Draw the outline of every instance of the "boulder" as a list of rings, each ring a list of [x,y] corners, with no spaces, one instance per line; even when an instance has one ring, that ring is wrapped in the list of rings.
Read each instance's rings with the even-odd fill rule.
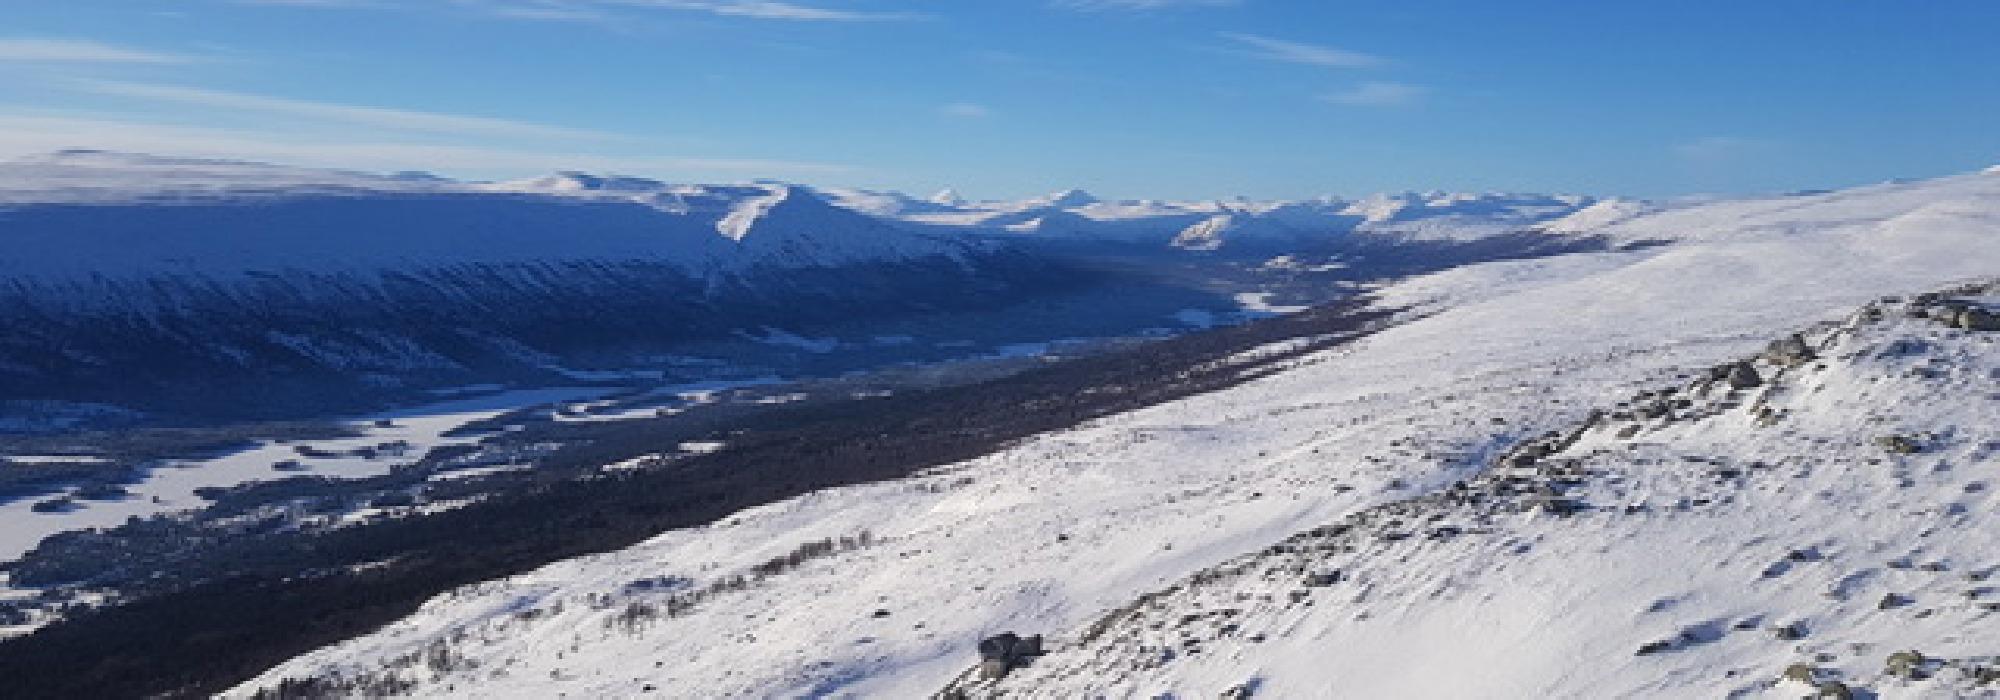
[[[1772,342],[1763,353],[1763,357],[1772,363],[1784,366],[1795,366],[1817,359],[1817,356],[1800,334],[1794,333],[1785,338]]]
[[[1811,686],[1817,686],[1817,669],[1807,663],[1794,663],[1786,667],[1782,675],[1782,679],[1794,681]]]
[[[1015,649],[1022,640],[1019,636],[1011,632],[1004,632],[997,635],[985,638],[979,642],[978,649],[982,661],[993,660],[1007,661],[1012,659],[1015,655]]]
[[[2000,667],[1980,666],[1971,670],[1969,674],[1975,685],[1983,686],[2000,682]]]
[[[1333,585],[1339,583],[1343,578],[1342,572],[1337,570],[1329,572],[1309,574],[1305,579],[1304,585],[1308,587],[1324,587]]]
[[[1637,656],[1648,656],[1672,650],[1675,647],[1671,641],[1653,641],[1641,645],[1634,654]]]
[[[1921,451],[1920,446],[1913,439],[1900,435],[1878,436],[1875,441],[1877,445],[1889,452],[1896,454],[1914,454]]]
[[[1763,382],[1762,378],[1756,370],[1747,362],[1733,364],[1725,377],[1732,389],[1747,389],[1761,386]]]
[[[980,660],[978,674],[983,679],[996,680],[1004,677],[1012,670],[1024,664],[1031,658],[1043,654],[1043,639],[1039,634],[1024,638],[1012,632],[1004,632],[981,640],[978,645]]]
[[[1920,652],[1913,650],[1894,652],[1887,657],[1886,670],[1889,675],[1908,680],[1918,679],[1922,674],[1925,658]]]
[[[1960,329],[1976,331],[2000,331],[2000,316],[1977,307],[1962,309],[1953,320],[1952,326]]]

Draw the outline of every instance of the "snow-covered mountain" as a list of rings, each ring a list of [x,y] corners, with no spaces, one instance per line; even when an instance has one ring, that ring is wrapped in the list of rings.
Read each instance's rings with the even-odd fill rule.
[[[694,276],[719,277],[761,268],[832,267],[856,262],[959,257],[967,252],[967,243],[907,232],[829,203],[804,188],[789,185],[673,186],[651,180],[572,173],[504,183],[465,183],[420,176],[388,176],[254,164],[84,151],[0,163],[0,204],[6,235],[0,237],[0,274],[17,281],[188,275],[226,276],[290,272],[374,272],[481,264],[545,263],[568,260],[655,262],[680,268]]]
[[[733,338],[744,329],[803,327],[997,303],[1049,285],[1050,264],[993,242],[914,230],[829,203],[808,188],[781,184],[683,185],[572,173],[519,182],[465,183],[416,174],[383,175],[78,150],[0,164],[0,320],[10,331],[0,342],[0,398],[122,402],[134,396],[165,400],[193,395],[227,405],[268,380],[267,403],[313,398],[337,405],[345,394],[522,378],[564,367],[636,368],[689,342]],[[229,392],[190,389],[227,380]]]
[[[1387,276],[1493,258],[1544,254],[1590,245],[1586,230],[1534,228],[1595,204],[1578,196],[1405,194],[1357,200],[1164,202],[1103,200],[1077,189],[1005,204],[771,183],[701,185],[575,172],[507,182],[460,182],[422,173],[379,174],[97,151],[67,151],[0,164],[0,324],[0,419],[17,400],[54,400],[152,411],[282,406],[313,395],[312,405],[363,405],[393,394],[456,384],[556,380],[584,371],[660,371],[690,345],[855,325],[899,316],[995,308],[1091,286],[1122,286],[1098,259],[1202,251],[1259,263],[1282,254],[1310,262],[1299,269],[1333,270],[1369,246]],[[1201,315],[1229,307],[1233,295],[1210,280],[1145,282],[1159,301],[1125,311],[1113,333],[1152,328],[1194,306]],[[1221,281],[1255,294],[1272,291],[1241,277]],[[198,396],[203,405],[159,405]],[[1327,297],[1303,294],[1286,305]]]
[[[1663,209],[1550,199],[1519,222],[1651,245],[1463,267],[1386,286],[1376,303],[1402,312],[1396,325],[1241,386],[1113,416],[906,480],[828,490],[737,513],[709,527],[669,532],[640,545],[450,592],[388,628],[288,661],[235,690],[237,697],[298,677],[389,684],[421,697],[926,697],[952,687],[970,697],[1796,697],[1821,690],[1837,697],[1968,697],[1994,693],[1999,557],[1991,499],[2000,476],[2000,330],[2000,174],[1969,176]],[[1047,635],[1050,653],[998,681],[975,681],[976,642],[1002,630]],[[1439,219],[1490,205],[1451,198],[1385,199],[1347,214],[1388,224]],[[758,564],[810,549],[814,554],[766,576]],[[1065,210],[1073,223],[1109,205],[1100,203]]]
[[[1220,200],[1181,202],[1150,200],[1107,201],[1083,191],[1073,189],[1018,201],[968,202],[961,199],[914,201],[902,196],[852,190],[835,191],[831,196],[847,207],[913,223],[968,230],[1028,234],[1043,240],[1117,242],[1206,252],[1247,247],[1258,253],[1284,247],[1337,245],[1349,237],[1397,241],[1468,241],[1531,230],[1554,234],[1579,234],[1584,228],[1551,226],[1581,212],[1596,211],[1601,226],[1607,211],[1633,212],[1645,205],[1634,201],[1569,195],[1419,192],[1374,195],[1353,200],[1330,197],[1293,201]]]

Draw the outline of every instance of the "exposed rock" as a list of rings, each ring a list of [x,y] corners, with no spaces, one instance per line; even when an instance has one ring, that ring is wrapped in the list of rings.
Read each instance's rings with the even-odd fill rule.
[[[2000,667],[1981,666],[1971,669],[1969,674],[1973,683],[1981,686],[2000,682]]]
[[[1816,668],[1807,663],[1793,663],[1785,668],[1782,674],[1782,679],[1794,681],[1811,686],[1816,686],[1818,672]]]
[[[979,641],[978,650],[981,660],[978,670],[979,677],[983,679],[1003,679],[1011,670],[1024,664],[1031,658],[1042,654],[1042,637],[1038,635],[1024,638],[1011,632],[1005,632]]]
[[[1785,338],[1773,342],[1767,347],[1762,356],[1772,363],[1784,366],[1796,366],[1817,359],[1817,355],[1804,340],[1802,335],[1795,333]]]
[[[1341,581],[1343,577],[1342,572],[1336,570],[1331,572],[1311,574],[1306,577],[1304,584],[1309,587],[1321,587],[1330,586]]]
[[[1958,312],[1952,320],[1951,326],[1962,329],[1977,331],[2000,331],[2000,314],[1995,314],[1980,308],[1967,308]]]
[[[1901,435],[1890,435],[1875,438],[1876,444],[1889,452],[1896,454],[1915,454],[1921,451],[1921,447],[1912,439]]]
[[[1894,652],[1887,658],[1886,667],[1887,673],[1892,676],[1909,680],[1914,680],[1922,677],[1923,667],[1926,659],[1920,652],[1913,650]]]
[[[1727,374],[1726,378],[1731,388],[1736,389],[1748,389],[1763,385],[1763,379],[1755,369],[1747,361],[1732,365]]]

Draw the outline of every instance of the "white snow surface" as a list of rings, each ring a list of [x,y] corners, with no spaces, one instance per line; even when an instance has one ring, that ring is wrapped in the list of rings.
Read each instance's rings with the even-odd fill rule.
[[[1477,474],[1517,441],[1581,425],[1589,413],[1755,353],[1770,340],[1845,318],[1861,303],[2000,273],[2000,177],[1982,174],[1813,195],[1694,205],[1617,222],[1594,231],[1671,245],[1470,266],[1385,287],[1380,303],[1406,309],[1399,324],[1238,387],[1113,416],[911,479],[824,491],[744,511],[710,527],[670,532],[623,551],[555,563],[534,572],[450,591],[381,631],[296,658],[231,691],[237,697],[287,677],[399,674],[423,697],[928,697],[973,664],[977,639],[1002,630],[1047,634],[1058,651],[1002,686],[1017,693],[1053,697],[1207,697],[1249,683],[1258,697],[1721,697],[1736,693],[1798,697],[1805,687],[1771,684],[1784,663],[1832,652],[1824,670],[1892,697],[1936,695],[1948,687],[1880,678],[1882,655],[1907,646],[1947,656],[2000,651],[1958,576],[2000,564],[1990,493],[1968,485],[2000,483],[1994,455],[1996,338],[1898,317],[1856,332],[1829,351],[1829,370],[1789,374],[1769,403],[1790,412],[1779,428],[1755,428],[1743,410],[1641,436],[1634,455],[1666,465],[1653,472],[1619,460],[1586,500],[1646,500],[1644,517],[1528,515],[1496,520],[1492,533],[1431,546],[1373,547],[1325,561],[1363,577],[1314,594],[1316,606],[1281,606],[1296,577],[1269,584],[1252,576],[1190,594],[1185,577],[1375,507],[1407,501]],[[706,598],[677,616],[617,623],[635,603],[660,605],[679,588],[627,585],[664,576],[707,587],[812,541],[865,533],[876,540]],[[1133,645],[1169,636],[1181,616],[1218,608],[1227,599],[1255,624],[1168,662]],[[1714,508],[1673,509],[1678,498],[1723,497],[1681,461],[1689,455],[1780,465]],[[1653,656],[1634,657],[1635,646],[1691,628],[1703,635],[1762,614],[1759,625],[1801,620],[1810,633],[1797,643],[1745,631]],[[1081,643],[1087,624],[1159,590],[1164,602],[1121,647]],[[1937,451],[1890,457],[1868,442],[1880,432],[1933,433]],[[1798,546],[1817,546],[1829,558],[1766,582],[1757,573]],[[1907,335],[1932,349],[1920,358],[1863,352]],[[1885,560],[1943,561],[1950,573],[1916,575]],[[1918,602],[1897,612],[1875,611],[1875,598],[1899,590]],[[417,660],[442,648],[459,662],[430,665]],[[1829,585],[1852,585],[1844,601],[1824,597]],[[1587,448],[1626,449],[1595,433]],[[1368,215],[1394,216],[1400,205],[1385,201]],[[1950,381],[1912,377],[1918,364]]]
[[[1807,331],[1822,360],[1789,368],[1758,362],[1764,384],[1737,392],[1714,382],[1665,382],[1692,405],[1663,418],[1615,417],[1573,434],[1579,439],[1528,469],[1504,467],[1462,493],[1490,493],[1487,509],[1442,499],[1351,515],[1336,529],[1312,532],[1191,576],[993,687],[1012,697],[1202,697],[1245,688],[1258,697],[1799,697],[1813,687],[1780,673],[1804,663],[1816,682],[1838,682],[1885,697],[1991,697],[2000,692],[1976,674],[1999,660],[1990,628],[2000,608],[1991,580],[2000,570],[1990,487],[2000,474],[1999,339],[1904,315],[1894,303],[1829,329]],[[1566,517],[1536,508],[1530,489],[1573,479],[1561,496],[1587,509]],[[1890,655],[1913,649],[1926,658],[1918,679],[1889,673]],[[1919,445],[1915,455],[1888,452],[1877,439],[1902,435]],[[1514,503],[1500,504],[1500,481],[1524,477]],[[2000,303],[1998,285],[1980,300]]]

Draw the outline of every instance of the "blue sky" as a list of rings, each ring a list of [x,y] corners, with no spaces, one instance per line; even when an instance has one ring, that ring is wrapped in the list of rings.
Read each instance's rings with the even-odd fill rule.
[[[1748,0],[1653,3],[1287,0],[0,0],[0,158],[75,146],[495,178],[580,168],[698,182],[775,179],[925,192],[950,185],[975,198],[1013,197],[1073,186],[1122,197],[1292,197],[1412,189],[1557,191],[1650,196],[1826,187],[1973,170],[2000,160],[2000,3],[1978,0],[1908,2]]]

